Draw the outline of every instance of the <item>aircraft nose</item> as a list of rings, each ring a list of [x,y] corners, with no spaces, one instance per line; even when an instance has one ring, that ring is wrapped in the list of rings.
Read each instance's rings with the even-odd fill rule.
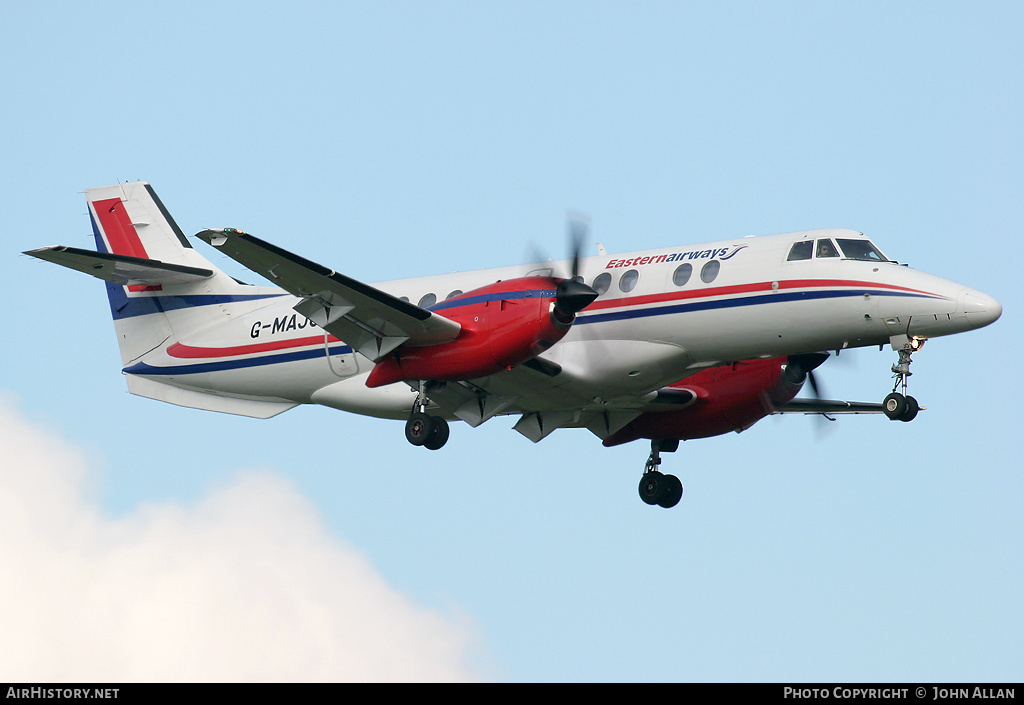
[[[963,305],[964,312],[974,328],[979,328],[990,324],[997,320],[1002,314],[1002,306],[997,300],[988,295],[976,290],[969,290],[964,294]]]

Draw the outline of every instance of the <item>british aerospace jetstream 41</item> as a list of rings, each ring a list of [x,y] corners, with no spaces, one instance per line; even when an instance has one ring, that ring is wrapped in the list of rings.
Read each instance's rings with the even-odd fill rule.
[[[250,286],[227,276],[195,250],[146,182],[136,182],[86,190],[97,252],[58,245],[26,253],[104,279],[130,392],[183,406],[266,419],[305,402],[383,418],[406,419],[407,441],[437,451],[449,440],[449,421],[458,419],[474,427],[498,415],[518,415],[514,429],[537,443],[557,428],[584,427],[610,446],[639,439],[652,441],[638,493],[647,504],[674,507],[683,492],[678,478],[660,472],[661,452],[674,451],[680,441],[742,430],[771,413],[884,413],[891,420],[911,421],[921,408],[907,390],[911,359],[927,339],[987,326],[1001,316],[1001,304],[980,291],[891,262],[864,234],[849,230],[819,230],[612,255],[579,256],[582,233],[577,225],[571,260],[366,284],[235,229],[204,230],[196,236],[270,281],[274,286]],[[888,344],[897,354],[893,390],[880,404],[794,398],[833,349]]]

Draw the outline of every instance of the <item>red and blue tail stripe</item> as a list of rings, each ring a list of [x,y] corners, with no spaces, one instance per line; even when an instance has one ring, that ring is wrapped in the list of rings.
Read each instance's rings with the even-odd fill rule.
[[[286,294],[211,294],[176,296],[163,294],[151,295],[163,291],[161,286],[124,286],[107,281],[106,286],[112,317],[116,320],[198,306],[215,305],[280,297]],[[90,217],[97,249],[100,252],[150,259],[146,250],[120,198],[92,201],[96,217]],[[127,296],[126,290],[131,293],[137,294],[145,292],[146,296]]]

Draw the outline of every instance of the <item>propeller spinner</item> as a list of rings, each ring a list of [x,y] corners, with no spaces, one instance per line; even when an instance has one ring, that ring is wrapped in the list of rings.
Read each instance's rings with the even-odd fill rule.
[[[568,317],[573,316],[594,301],[599,295],[592,287],[575,279],[563,279],[558,285],[556,290],[555,307],[559,314]]]
[[[812,394],[815,399],[821,399],[821,389],[812,371],[829,359],[830,355],[825,352],[816,352],[789,356],[785,374],[790,382],[796,385],[802,385],[805,380],[809,383]]]
[[[582,247],[589,230],[589,222],[581,216],[575,215],[570,215],[569,222],[569,239],[571,251],[571,266],[570,277],[561,281],[557,287],[555,308],[560,315],[570,318],[594,301],[600,295],[594,289],[580,280],[580,260]]]

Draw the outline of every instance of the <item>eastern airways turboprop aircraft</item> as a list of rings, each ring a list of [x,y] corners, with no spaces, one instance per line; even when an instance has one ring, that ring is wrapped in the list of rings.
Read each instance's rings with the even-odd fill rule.
[[[1001,316],[1001,303],[980,291],[891,262],[865,235],[851,230],[819,230],[608,255],[580,257],[581,230],[577,227],[571,260],[366,284],[235,229],[204,230],[196,236],[270,281],[274,286],[250,286],[224,274],[194,249],[147,182],[136,182],[86,190],[97,252],[56,245],[25,253],[105,280],[126,379],[131,393],[178,405],[266,419],[305,402],[383,418],[406,419],[407,441],[437,451],[449,438],[448,420],[461,420],[475,427],[497,415],[518,415],[514,429],[536,443],[558,428],[584,426],[610,446],[643,438],[651,440],[651,451],[638,490],[646,504],[674,507],[683,492],[679,479],[659,472],[660,452],[675,451],[679,441],[741,431],[770,413],[884,413],[891,420],[912,421],[920,406],[906,391],[911,357],[928,338],[977,329]],[[794,398],[831,350],[887,344],[898,354],[893,391],[880,404]]]

